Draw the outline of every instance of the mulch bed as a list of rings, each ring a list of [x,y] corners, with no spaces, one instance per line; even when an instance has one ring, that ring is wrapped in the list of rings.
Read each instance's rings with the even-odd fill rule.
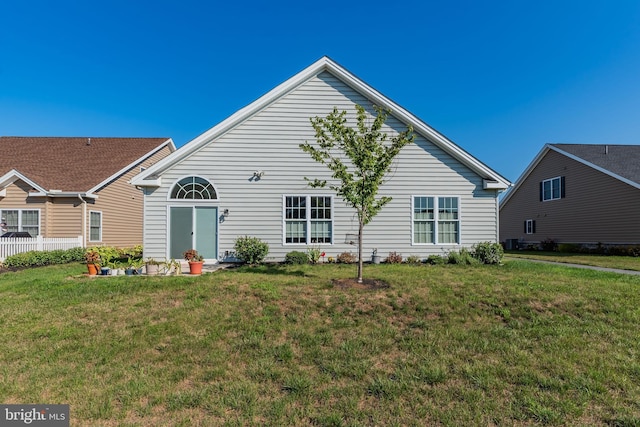
[[[332,284],[336,287],[342,289],[352,289],[371,290],[386,289],[391,287],[387,282],[377,279],[363,279],[362,283],[359,283],[354,277],[349,279],[336,279],[332,280]]]

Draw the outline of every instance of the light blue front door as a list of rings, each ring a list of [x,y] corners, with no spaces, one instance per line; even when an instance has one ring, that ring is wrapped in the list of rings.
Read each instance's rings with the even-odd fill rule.
[[[203,207],[197,206],[181,207],[170,207],[170,243],[169,258],[182,259],[184,251],[194,247],[205,259],[217,259],[218,207]]]

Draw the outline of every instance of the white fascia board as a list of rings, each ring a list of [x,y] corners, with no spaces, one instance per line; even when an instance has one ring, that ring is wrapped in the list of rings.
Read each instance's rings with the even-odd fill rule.
[[[327,69],[350,86],[356,90],[368,99],[374,101],[376,105],[389,109],[392,115],[407,125],[411,125],[416,133],[420,134],[430,141],[434,143],[482,177],[491,181],[497,182],[491,185],[493,189],[508,189],[512,184],[506,179],[471,155],[440,133],[406,110],[365,83],[354,75],[327,58]]]
[[[142,156],[124,167],[101,182],[87,191],[86,194],[90,194],[96,191],[125,173],[136,165],[140,163],[156,153],[166,146],[169,146],[175,152],[175,146],[171,138],[170,138],[152,150],[146,153]]]
[[[547,143],[543,147],[524,171],[518,178],[511,188],[504,196],[500,201],[500,208],[504,205],[518,189],[521,185],[535,168],[542,159],[551,148],[551,145]]]
[[[394,117],[406,124],[410,124],[416,133],[420,134],[437,145],[483,178],[498,182],[496,189],[505,189],[510,187],[511,183],[506,179],[475,158],[438,132],[364,82],[329,58],[325,56],[308,67],[279,85],[255,101],[241,109],[220,123],[191,141],[171,155],[166,157],[155,165],[133,178],[130,183],[140,186],[152,186],[156,183],[154,178],[158,176],[171,165],[184,159],[204,145],[217,138],[263,109],[301,84],[324,71],[328,71],[352,88],[377,105],[389,109]]]
[[[609,170],[601,167],[588,161],[551,145],[550,148],[559,153],[578,162],[596,170],[605,174],[621,181],[638,189],[640,189],[640,183],[633,181],[616,174]]]
[[[0,188],[5,189],[16,181],[20,179],[38,191],[29,195],[33,196],[44,195],[47,191],[45,189],[16,170],[12,169],[0,178]]]

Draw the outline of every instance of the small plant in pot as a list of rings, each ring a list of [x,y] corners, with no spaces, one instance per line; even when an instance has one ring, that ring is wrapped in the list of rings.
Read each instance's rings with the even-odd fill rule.
[[[88,269],[89,275],[97,275],[99,267],[100,259],[100,255],[97,251],[93,250],[88,250],[85,254],[85,258]]]
[[[196,249],[189,249],[183,253],[184,259],[188,261],[190,270],[190,274],[202,274],[202,267],[204,262],[203,260],[203,256],[198,253]]]
[[[146,262],[146,274],[149,275],[157,275],[159,272],[159,268],[161,264],[161,262],[156,260],[152,258],[148,258]]]

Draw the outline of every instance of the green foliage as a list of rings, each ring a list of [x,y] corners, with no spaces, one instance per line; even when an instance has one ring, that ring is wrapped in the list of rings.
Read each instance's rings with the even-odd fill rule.
[[[446,258],[442,256],[433,254],[434,255],[429,255],[427,258],[426,263],[432,265],[442,265],[447,263],[447,258]]]
[[[581,252],[581,245],[569,243],[562,243],[558,244],[558,252],[567,253],[577,253]]]
[[[482,242],[475,244],[472,248],[472,255],[482,263],[485,264],[501,264],[504,253],[503,246],[498,243],[486,242]]]
[[[473,255],[469,250],[465,248],[461,248],[460,251],[452,251],[448,253],[448,264],[469,265],[474,265],[480,263]]]
[[[411,255],[406,259],[406,263],[411,264],[420,264],[422,263],[422,259],[419,256],[415,255]]]
[[[85,252],[84,248],[79,247],[66,250],[38,251],[31,251],[8,256],[4,261],[3,266],[9,268],[18,268],[33,267],[60,264],[64,264],[72,262],[83,262],[85,259]]]
[[[257,264],[263,261],[269,251],[269,245],[266,243],[255,237],[244,236],[237,238],[234,245],[234,249],[237,257],[246,263],[251,264]]]
[[[317,117],[310,119],[316,134],[317,147],[312,146],[308,141],[300,145],[301,150],[311,155],[314,160],[327,166],[332,173],[332,178],[337,179],[340,184],[332,184],[328,187],[333,190],[357,211],[360,221],[366,225],[392,197],[383,197],[376,200],[377,192],[391,166],[393,160],[404,146],[413,142],[414,136],[411,126],[391,139],[390,144],[386,143],[388,134],[380,132],[390,111],[375,106],[376,117],[369,127],[370,117],[362,106],[356,104],[357,118],[357,127],[353,128],[347,125],[346,111],[338,111],[336,107],[326,118]],[[312,187],[325,187],[327,181],[305,178]],[[343,161],[345,154],[354,166],[352,171]]]
[[[387,134],[381,131],[390,111],[374,105],[376,116],[371,122],[371,117],[362,106],[356,104],[356,126],[352,127],[347,124],[346,111],[340,111],[336,108],[326,117],[315,117],[310,119],[315,132],[316,146],[307,142],[300,144],[300,148],[311,156],[315,161],[324,165],[331,171],[334,181],[328,186],[350,206],[356,210],[359,223],[358,258],[358,281],[362,280],[362,230],[392,198],[387,196],[377,198],[378,191],[391,167],[394,159],[403,147],[413,142],[415,136],[410,126],[389,140]],[[327,180],[304,178],[312,188],[321,188],[327,186]]]
[[[402,255],[394,251],[389,253],[387,259],[386,257],[385,262],[391,264],[395,264],[402,263],[403,258]]]
[[[299,265],[304,264],[309,264],[309,259],[308,254],[300,251],[291,251],[285,255],[284,263],[287,264]]]
[[[323,252],[322,251],[319,247],[312,247],[307,250],[308,261],[312,263],[312,264],[316,264],[319,260]]]

